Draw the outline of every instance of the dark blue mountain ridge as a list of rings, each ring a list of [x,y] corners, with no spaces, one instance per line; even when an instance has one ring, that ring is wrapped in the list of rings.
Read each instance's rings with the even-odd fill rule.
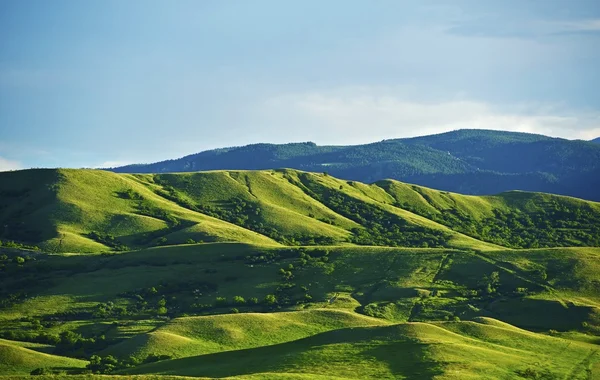
[[[245,169],[249,170],[287,168],[321,172],[325,171],[337,177],[365,182],[373,182],[383,179],[390,178],[443,190],[472,194],[493,194],[510,190],[536,191],[554,193],[600,201],[600,188],[594,184],[600,177],[600,145],[589,141],[563,139],[534,134],[486,130],[467,129],[432,135],[410,138],[391,139],[368,144],[347,146],[320,146],[312,142],[280,144],[257,144],[204,151],[177,159],[148,164],[132,165],[109,169],[116,172],[133,173],[155,173],[229,169]]]

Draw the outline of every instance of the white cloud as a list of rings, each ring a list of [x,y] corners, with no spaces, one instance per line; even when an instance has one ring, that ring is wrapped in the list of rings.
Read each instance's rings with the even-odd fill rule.
[[[589,32],[600,31],[600,19],[581,19],[583,20],[557,22],[549,23],[550,25],[554,26],[554,29],[560,32]]]
[[[0,172],[5,171],[16,170],[21,169],[23,168],[20,162],[6,159],[2,157],[0,157]]]
[[[133,162],[129,161],[121,161],[115,160],[117,161],[106,161],[98,165],[91,166],[93,167],[91,168],[98,169],[107,168],[111,168],[123,166],[133,164]]]
[[[296,135],[317,136],[316,141],[324,143],[347,144],[361,143],[391,138],[417,136],[459,129],[488,129],[535,133],[572,139],[589,139],[600,136],[600,112],[567,112],[556,106],[548,105],[521,105],[500,109],[484,102],[457,98],[444,101],[430,102],[415,100],[389,90],[372,88],[366,88],[347,88],[329,92],[322,92],[291,94],[270,99],[264,103],[261,112],[269,118],[269,123],[285,125],[287,131],[293,131],[290,137],[305,141],[307,137],[298,139]]]

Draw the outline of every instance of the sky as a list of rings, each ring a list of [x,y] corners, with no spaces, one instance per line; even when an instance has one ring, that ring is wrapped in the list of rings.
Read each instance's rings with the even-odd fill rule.
[[[338,0],[316,1],[243,0],[1,0],[0,5],[0,171],[34,167],[102,167],[152,162],[179,157],[207,149],[261,142],[277,143],[311,141],[321,144],[355,144],[469,128],[494,129],[538,133],[572,139],[590,139],[600,136],[600,0],[574,0],[370,1]]]

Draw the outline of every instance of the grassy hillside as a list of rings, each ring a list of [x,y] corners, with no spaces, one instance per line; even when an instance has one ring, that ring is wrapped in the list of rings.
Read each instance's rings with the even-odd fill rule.
[[[389,180],[368,185],[353,181],[343,181],[327,175],[288,170],[268,171],[234,171],[149,175],[127,175],[101,171],[60,169],[19,171],[0,174],[0,221],[3,225],[0,239],[38,247],[47,252],[84,252],[121,251],[154,246],[229,241],[263,245],[337,245],[341,244],[420,247],[495,249],[499,247],[526,248],[565,246],[600,246],[600,204],[572,198],[535,193],[514,192],[484,197],[466,196],[433,190]]]
[[[184,376],[299,379],[318,378],[462,378],[588,379],[599,375],[600,299],[598,230],[600,210],[598,203],[541,193],[510,192],[492,196],[466,196],[388,180],[370,184],[341,180],[326,174],[288,170],[224,171],[172,174],[121,174],[89,170],[32,170],[0,174],[0,220],[2,227],[0,265],[0,376],[24,377],[33,371],[83,376],[139,374],[140,379]]]
[[[53,252],[95,252],[113,249],[122,250],[159,244],[160,239],[176,233],[173,242],[184,243],[189,235],[197,240],[210,241],[241,241],[260,244],[277,244],[273,240],[261,235],[207,215],[193,212],[157,195],[149,188],[141,184],[132,176],[89,170],[37,170],[2,173],[0,217],[4,226],[2,239],[31,243],[40,246],[43,250]]]
[[[366,327],[336,330],[293,342],[253,349],[198,356],[146,365],[124,372],[129,373],[152,373],[215,377],[234,376],[243,374],[298,373],[309,377],[313,375],[325,376],[335,374],[341,378],[413,379],[434,377],[444,379],[484,378],[491,379],[518,378],[555,378],[588,379],[586,360],[596,360],[597,350],[593,345],[573,343],[560,339],[540,336],[515,329],[471,322],[447,322],[439,325],[420,323],[409,323],[380,327]],[[545,366],[535,365],[540,362],[552,364]]]
[[[386,325],[387,321],[365,316],[344,310],[334,309],[311,309],[303,311],[270,313],[254,313],[232,314],[177,318],[151,332],[145,333],[108,348],[104,353],[125,357],[132,356],[144,358],[150,355],[165,355],[175,358],[202,355],[225,351],[246,349],[292,341],[327,331],[351,327]]]
[[[329,368],[336,376],[347,377],[352,370],[362,377],[415,374],[431,365],[449,377],[455,362],[474,378],[488,371],[498,377],[533,367],[532,353],[548,349],[548,342],[569,350],[582,364],[581,374],[596,361],[591,348],[575,348],[600,342],[600,303],[597,277],[599,248],[560,248],[541,250],[508,250],[476,251],[377,247],[307,247],[283,248],[221,243],[161,247],[109,255],[45,255],[5,249],[0,316],[0,336],[7,339],[45,344],[44,352],[88,359],[94,355],[113,356],[141,373],[160,373],[213,376],[259,373],[268,378],[271,372],[296,372],[311,376]],[[359,339],[353,336],[355,329],[409,322],[481,321],[482,316],[504,321],[491,323],[518,333],[517,345],[526,344],[531,353],[502,359],[517,347],[493,340],[490,332],[457,327],[450,342],[443,331],[434,330],[425,355],[423,343],[406,345],[412,330],[380,333],[395,338],[385,344],[368,334]],[[399,363],[397,371],[387,364],[394,350],[416,350],[424,362]],[[165,370],[139,362],[190,357],[184,368],[176,361]],[[328,331],[339,331],[343,340],[305,341]],[[567,358],[565,364],[553,363],[547,370],[565,377]],[[360,359],[354,368],[345,358],[351,355],[368,358],[373,351],[373,359]],[[222,362],[221,353],[241,366],[207,365]],[[243,372],[246,360],[256,364],[255,370]],[[485,336],[484,342],[473,342],[473,334]],[[20,265],[14,257],[29,257]],[[537,332],[528,334],[509,325]],[[337,363],[327,367],[323,361]],[[453,354],[450,362],[443,357]]]
[[[43,368],[48,370],[57,372],[76,369],[86,367],[87,361],[52,355],[34,350],[42,345],[26,344],[0,339],[0,375],[27,374],[39,368]]]
[[[600,204],[573,198],[540,193],[512,192],[504,193],[494,196],[467,196],[459,194],[437,191],[418,186],[388,180],[375,183],[393,197],[396,206],[433,220],[470,236],[486,241],[509,247],[524,247],[531,248],[561,246],[600,246]],[[580,230],[574,234],[573,227]]]

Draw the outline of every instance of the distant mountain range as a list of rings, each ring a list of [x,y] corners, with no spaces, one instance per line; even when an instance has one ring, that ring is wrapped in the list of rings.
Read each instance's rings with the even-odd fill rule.
[[[591,142],[596,143],[600,143],[600,137],[590,140]]]
[[[319,146],[312,142],[281,144],[258,144],[205,151],[177,159],[148,164],[131,165],[109,169],[115,172],[126,173],[154,173],[241,169],[248,170],[290,168],[315,172],[326,172],[342,179],[370,182],[390,178],[443,190],[477,195],[494,194],[510,190],[521,190],[553,193],[600,201],[600,144],[600,138],[591,141],[569,140],[533,134],[484,130],[460,130],[451,132],[414,138],[392,139],[369,144],[349,146]]]

